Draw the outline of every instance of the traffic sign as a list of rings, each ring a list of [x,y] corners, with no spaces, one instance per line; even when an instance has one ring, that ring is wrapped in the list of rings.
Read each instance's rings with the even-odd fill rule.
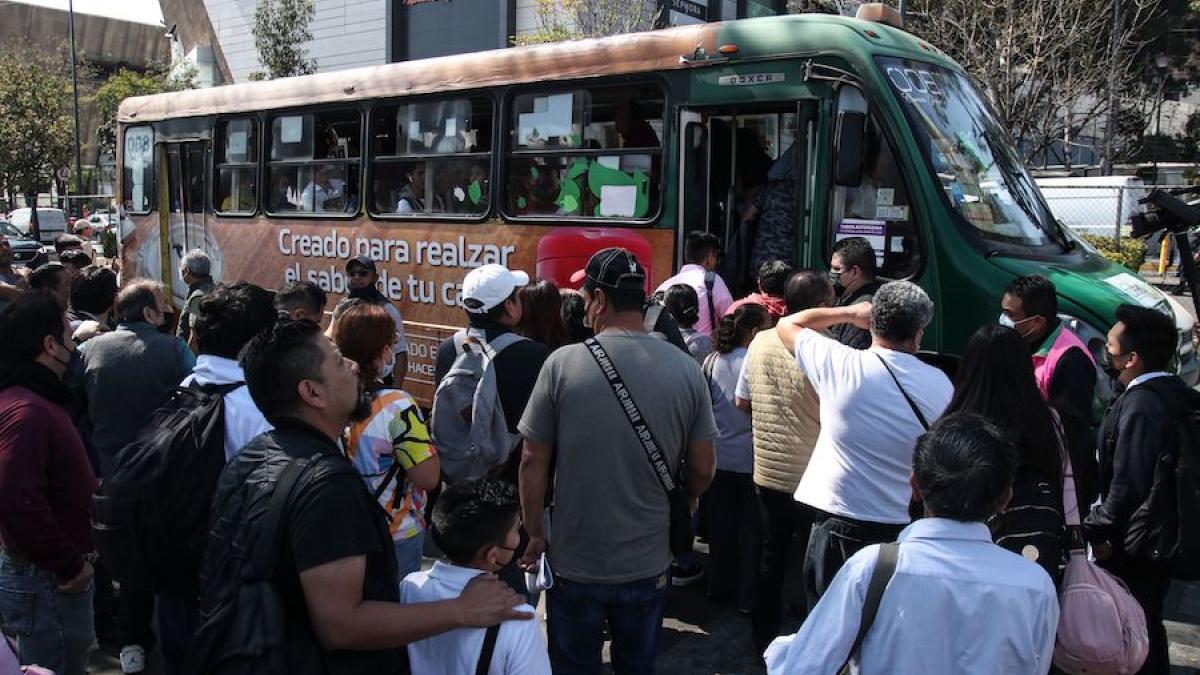
[[[69,166],[64,166],[59,168],[56,172],[56,177],[61,181],[68,181],[71,176],[71,170]]]

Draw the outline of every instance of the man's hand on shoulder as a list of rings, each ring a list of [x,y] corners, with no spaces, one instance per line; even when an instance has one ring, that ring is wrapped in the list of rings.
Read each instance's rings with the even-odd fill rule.
[[[525,604],[525,600],[510,587],[492,574],[485,573],[477,576],[469,582],[457,600],[462,614],[461,625],[475,627],[489,627],[507,620],[526,620],[534,618],[532,613],[517,611],[516,607]]]

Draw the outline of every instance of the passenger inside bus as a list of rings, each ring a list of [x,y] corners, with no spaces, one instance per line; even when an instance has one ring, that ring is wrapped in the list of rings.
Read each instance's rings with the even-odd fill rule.
[[[341,210],[329,207],[335,206],[329,202],[341,201],[342,195],[332,182],[332,177],[335,167],[329,166],[323,166],[316,170],[313,178],[302,191],[300,197],[301,209],[311,212],[325,212],[329,210]]]
[[[408,214],[430,212],[439,213],[446,212],[441,198],[435,193],[428,210],[426,202],[427,184],[429,179],[426,162],[418,162],[412,165],[405,175],[405,183],[401,188],[394,212],[398,214]]]
[[[268,196],[268,211],[275,213],[294,211],[296,198],[294,189],[291,184],[286,175],[279,174],[275,176],[271,192]]]

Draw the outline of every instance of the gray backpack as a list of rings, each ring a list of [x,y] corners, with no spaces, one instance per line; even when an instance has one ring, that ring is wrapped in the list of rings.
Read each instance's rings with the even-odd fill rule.
[[[514,333],[504,333],[491,342],[485,341],[482,330],[458,331],[452,338],[457,356],[452,366],[435,391],[430,424],[431,435],[446,479],[451,482],[485,477],[494,468],[506,462],[519,440],[519,435],[510,433],[499,397],[493,360],[507,347],[527,339]]]

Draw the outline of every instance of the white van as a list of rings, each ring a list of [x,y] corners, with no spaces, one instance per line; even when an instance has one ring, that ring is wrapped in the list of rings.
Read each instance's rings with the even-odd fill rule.
[[[38,217],[39,235],[40,242],[44,244],[53,244],[55,237],[67,233],[68,225],[64,211],[56,208],[39,207],[37,213]],[[26,235],[30,235],[31,223],[31,212],[29,208],[18,208],[10,213],[8,219],[19,231]]]
[[[1145,212],[1145,206],[1137,202],[1150,192],[1140,177],[1133,176],[1106,176],[1100,177],[1039,178],[1035,181],[1040,189],[1054,217],[1077,233],[1113,237],[1119,223],[1122,237],[1129,234],[1132,216]]]

